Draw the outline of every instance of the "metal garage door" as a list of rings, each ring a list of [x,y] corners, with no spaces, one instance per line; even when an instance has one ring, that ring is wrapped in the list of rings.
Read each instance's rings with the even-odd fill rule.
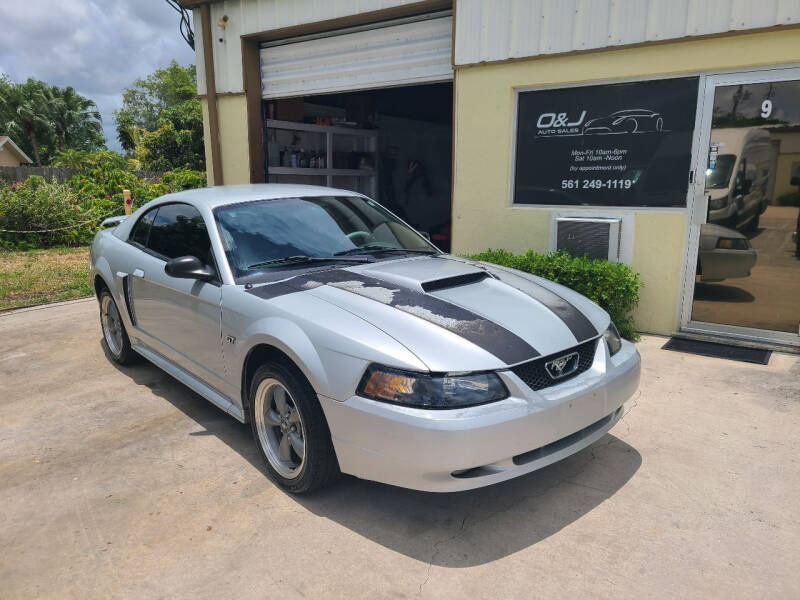
[[[452,80],[453,76],[451,60],[452,30],[452,18],[451,14],[439,14],[343,30],[326,34],[266,43],[261,48],[262,97],[267,99]]]

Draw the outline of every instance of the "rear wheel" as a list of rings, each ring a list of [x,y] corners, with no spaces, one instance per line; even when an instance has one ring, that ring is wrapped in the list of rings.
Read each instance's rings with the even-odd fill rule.
[[[301,374],[279,363],[268,363],[258,368],[250,385],[249,412],[254,439],[273,479],[289,491],[295,493],[309,492],[329,484],[339,475],[339,469],[326,420],[313,388]]]
[[[139,361],[140,357],[131,347],[130,341],[128,336],[117,305],[108,289],[104,289],[100,295],[99,301],[100,305],[100,318],[103,335],[102,345],[107,355],[115,362],[122,365],[134,364]]]

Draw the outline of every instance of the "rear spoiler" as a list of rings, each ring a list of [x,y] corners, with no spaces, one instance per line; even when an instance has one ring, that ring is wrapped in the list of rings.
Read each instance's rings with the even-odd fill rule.
[[[118,216],[110,217],[102,221],[101,226],[103,229],[117,226],[126,219],[128,215],[122,215]]]

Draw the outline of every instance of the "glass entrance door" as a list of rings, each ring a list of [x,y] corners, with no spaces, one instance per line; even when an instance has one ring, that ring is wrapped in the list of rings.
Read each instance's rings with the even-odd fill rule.
[[[800,74],[796,68],[743,74],[708,76],[704,100],[697,181],[690,221],[690,247],[687,272],[694,268],[693,282],[687,277],[684,299],[683,329],[777,343],[800,344],[800,210]]]

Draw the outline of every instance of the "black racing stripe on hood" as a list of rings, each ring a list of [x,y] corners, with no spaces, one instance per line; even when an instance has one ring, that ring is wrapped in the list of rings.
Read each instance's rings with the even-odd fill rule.
[[[519,288],[511,283],[501,273],[497,275],[501,281],[515,288],[541,303],[562,320],[568,327],[579,343],[595,338],[599,333],[593,324],[585,314],[561,296],[538,284],[533,281],[526,280],[534,286],[533,290]]]
[[[468,310],[441,299],[416,290],[389,283],[385,283],[378,279],[349,271],[337,269],[303,275],[284,282],[283,285],[293,288],[297,291],[312,289],[324,285],[329,285],[374,300],[425,320],[454,333],[492,354],[507,364],[516,364],[540,356],[539,352],[519,336],[497,324]]]
[[[248,290],[246,292],[263,299],[268,300],[285,295],[299,292],[300,290],[293,286],[288,285],[285,281],[259,286]]]

